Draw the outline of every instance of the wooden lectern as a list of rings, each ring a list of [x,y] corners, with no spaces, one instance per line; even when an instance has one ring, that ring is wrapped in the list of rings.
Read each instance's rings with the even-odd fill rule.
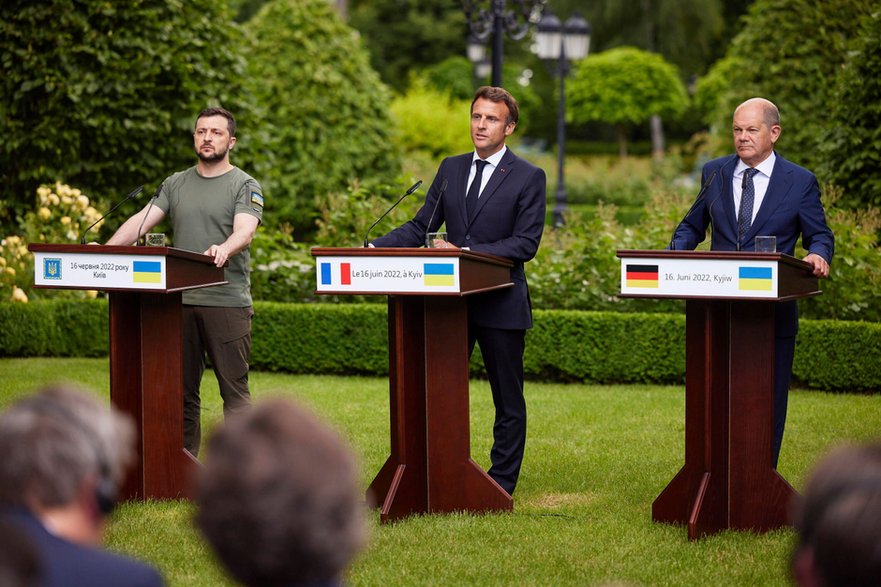
[[[773,253],[621,250],[621,297],[686,298],[686,358],[685,465],[652,504],[652,518],[657,522],[688,523],[688,535],[691,540],[727,529],[765,531],[788,525],[788,507],[796,491],[772,466],[775,303],[820,294],[810,264],[786,255]]]
[[[511,261],[490,255],[449,249],[395,248],[312,248],[316,260],[317,294],[388,294],[391,454],[368,488],[368,497],[376,500],[383,523],[413,514],[464,511],[480,512],[513,509],[513,500],[470,456],[469,397],[469,369],[466,295],[512,286],[510,275]]]
[[[120,492],[121,499],[174,499],[188,496],[189,478],[198,461],[183,448],[182,290],[225,284],[224,269],[216,267],[210,256],[166,247],[32,244],[28,248],[35,254],[35,287],[47,288],[100,290],[109,292],[110,392],[112,404],[133,418],[136,426],[136,464],[130,471]]]

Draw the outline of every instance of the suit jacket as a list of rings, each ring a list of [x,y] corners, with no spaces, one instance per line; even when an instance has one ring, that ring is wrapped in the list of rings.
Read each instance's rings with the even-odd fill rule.
[[[545,222],[546,192],[546,178],[543,170],[520,158],[508,149],[480,196],[473,218],[468,218],[465,200],[468,179],[473,153],[450,157],[443,160],[429,189],[423,206],[413,219],[372,242],[376,247],[418,247],[425,244],[426,233],[435,231],[445,222],[449,241],[454,245],[507,258],[515,262],[511,272],[513,287],[468,297],[469,318],[480,326],[505,329],[526,329],[532,326],[531,306],[524,266],[537,252]],[[447,189],[440,194],[445,180]]]
[[[36,517],[24,510],[13,510],[3,513],[4,518],[22,529],[35,548],[40,559],[42,578],[40,584],[44,587],[91,587],[95,586],[110,587],[161,587],[163,583],[159,573],[153,568],[143,563],[103,550],[81,546],[51,534]]]
[[[817,180],[813,173],[786,160],[777,154],[767,191],[753,223],[743,239],[739,243],[732,185],[734,170],[739,159],[736,154],[709,161],[702,169],[702,186],[715,170],[717,177],[693,205],[675,231],[670,247],[679,250],[692,250],[705,239],[708,226],[712,226],[711,249],[721,251],[754,251],[755,236],[760,235],[776,236],[778,252],[794,256],[797,241],[801,236],[803,247],[831,262],[834,250],[834,236],[826,221]],[[777,305],[777,337],[796,336],[798,322],[797,305],[793,302]]]

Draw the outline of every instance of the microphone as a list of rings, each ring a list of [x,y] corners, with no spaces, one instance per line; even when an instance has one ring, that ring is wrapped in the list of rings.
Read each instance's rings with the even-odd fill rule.
[[[143,191],[144,187],[142,184],[132,191],[122,200],[115,205],[106,213],[93,223],[81,233],[80,244],[85,246],[85,235],[96,225],[102,220],[120,207],[123,203],[136,197]]]
[[[410,195],[418,189],[422,183],[422,180],[419,180],[406,191],[400,199],[396,202],[372,224],[365,234],[363,244],[364,248],[368,248],[368,237],[373,228],[391,211],[398,206],[403,199]]]
[[[428,236],[431,231],[431,225],[435,214],[441,200],[444,194],[448,184],[448,180],[444,178],[440,187],[439,194],[437,199],[433,210],[428,222],[427,227],[425,238],[426,248],[430,245]]]
[[[151,209],[161,193],[162,189],[162,184],[160,184],[156,191],[154,195],[151,199],[145,215],[138,229],[137,236],[135,244],[137,246],[141,246],[141,232]]]
[[[717,167],[711,174],[701,188],[694,202],[683,218],[687,218],[695,209],[701,201],[707,190],[713,182],[719,170]],[[675,250],[675,228],[672,236],[669,247],[670,250]]]

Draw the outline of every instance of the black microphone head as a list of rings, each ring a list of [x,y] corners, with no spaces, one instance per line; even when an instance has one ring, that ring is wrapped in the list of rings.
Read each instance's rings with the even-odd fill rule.
[[[126,199],[132,199],[138,196],[144,189],[144,185],[141,185],[136,188],[128,195]]]
[[[407,196],[411,194],[417,190],[421,185],[423,180],[419,180],[406,191],[405,196]]]

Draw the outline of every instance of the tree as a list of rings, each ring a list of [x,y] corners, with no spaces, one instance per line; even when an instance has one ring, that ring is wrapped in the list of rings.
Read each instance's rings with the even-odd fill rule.
[[[627,152],[627,130],[629,126],[646,122],[653,115],[664,117],[677,116],[686,109],[688,102],[687,93],[675,67],[660,56],[631,47],[623,47],[603,52],[580,62],[567,86],[568,97],[567,116],[570,121],[577,123],[599,121],[614,125],[618,132],[620,156],[625,157]]]
[[[881,206],[881,11],[877,11],[865,19],[865,28],[855,42],[854,50],[850,52],[835,93],[828,131],[820,145],[820,163],[817,173],[845,189],[844,199],[850,206],[863,205]]]
[[[0,80],[0,132],[4,138],[0,148],[0,198],[7,206],[4,223],[8,226],[30,206],[36,186],[60,180],[82,189],[95,197],[116,199],[140,183],[157,185],[169,172],[193,162],[191,135],[196,113],[205,106],[220,104],[236,112],[249,109],[239,90],[245,63],[236,55],[242,31],[230,22],[223,3],[204,0],[181,2],[170,0],[108,2],[104,0],[5,0],[0,7],[0,60],[4,73]]]
[[[467,28],[461,6],[449,0],[351,0],[349,24],[362,34],[369,49],[371,62],[385,83],[398,91],[404,91],[408,84],[410,73],[426,66],[438,63],[452,55],[465,55]]]
[[[267,211],[273,221],[289,223],[299,239],[314,232],[318,209],[316,200],[333,191],[345,190],[352,180],[393,179],[400,171],[399,156],[391,140],[394,130],[389,111],[389,93],[369,64],[366,53],[354,31],[342,23],[328,0],[272,0],[263,6],[248,24],[254,40],[248,53],[250,89],[253,98],[261,107],[248,122],[258,130],[252,142],[237,156],[251,165],[249,169],[262,183],[266,193]]]

